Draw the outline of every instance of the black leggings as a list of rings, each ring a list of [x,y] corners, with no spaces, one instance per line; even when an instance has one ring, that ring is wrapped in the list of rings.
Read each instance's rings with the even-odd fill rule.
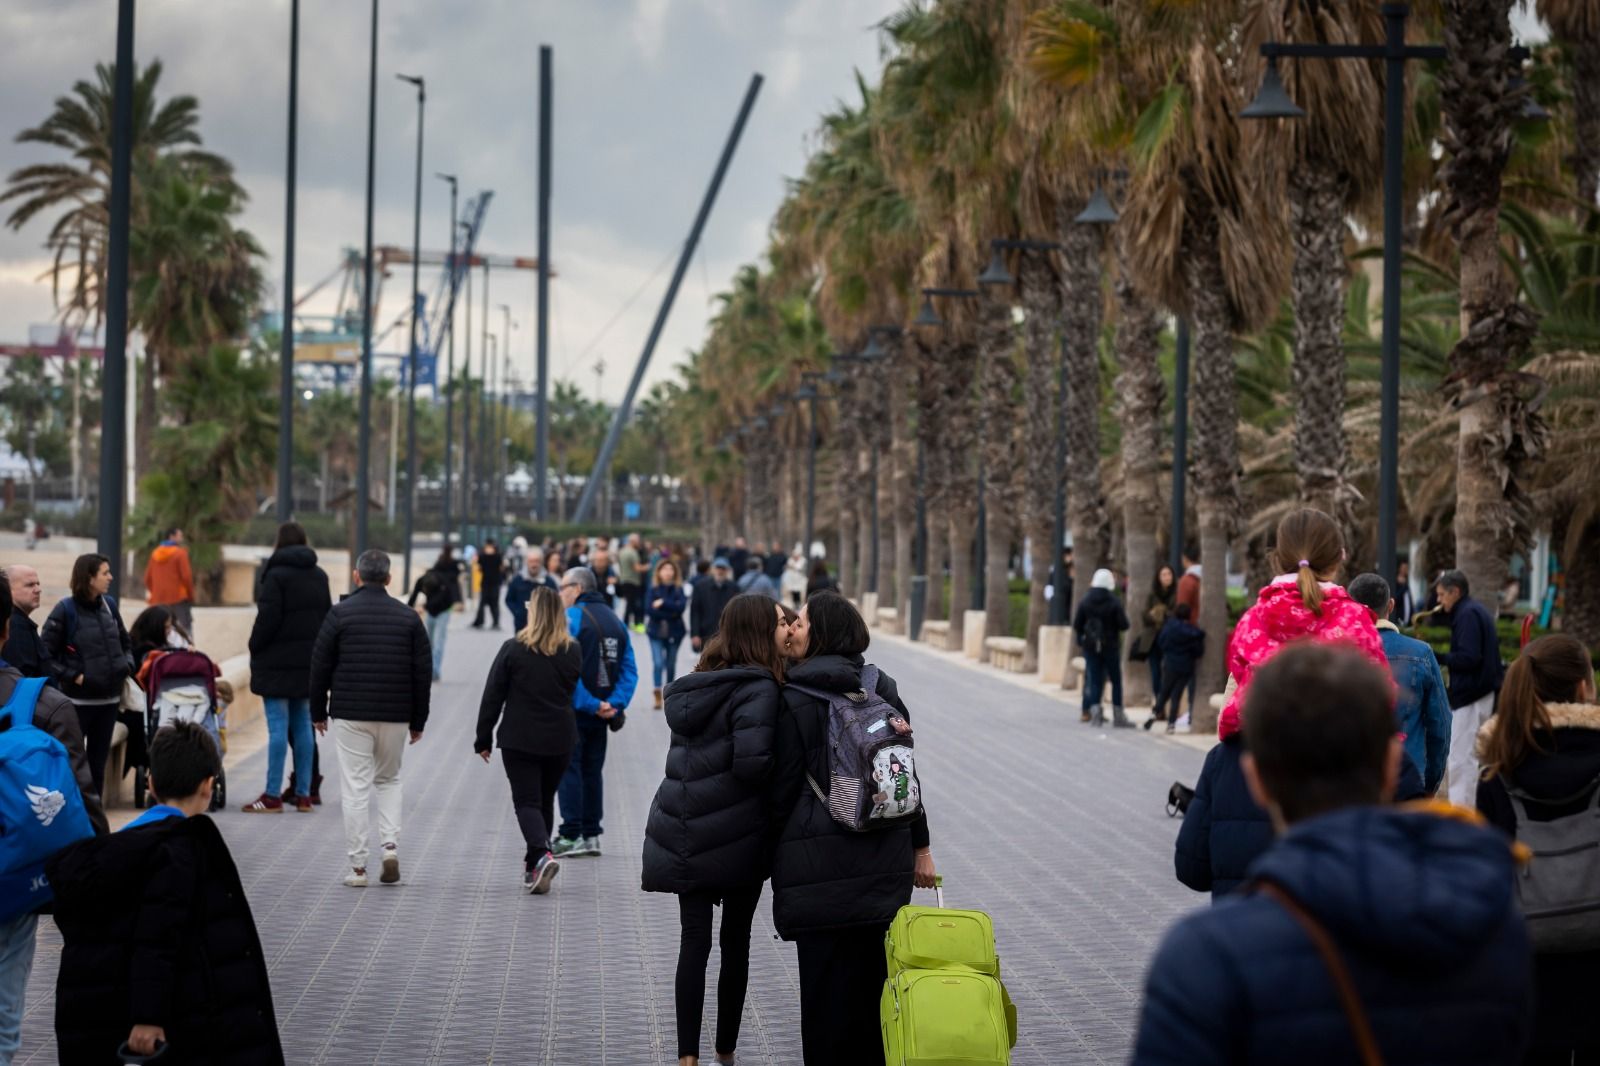
[[[887,924],[796,935],[800,990],[802,1047],[805,1066],[828,1066],[835,1063],[849,1063],[853,1066],[879,1066],[883,1064],[879,1004],[887,972],[884,942]]]
[[[1165,717],[1169,720],[1176,721],[1183,701],[1183,694],[1194,676],[1193,671],[1181,673],[1173,670],[1164,670],[1161,689],[1154,707],[1154,715],[1158,719]],[[1191,694],[1190,705],[1192,711],[1193,699]]]
[[[760,883],[750,887],[720,892],[701,892],[680,895],[681,937],[675,987],[679,1056],[699,1056],[705,989],[705,976],[710,954],[714,905],[721,896],[723,911],[720,933],[721,963],[717,987],[717,1026],[715,1052],[729,1056],[736,1050],[748,982],[751,924],[763,888]]]
[[[511,788],[513,805],[526,845],[524,863],[531,866],[548,851],[554,811],[554,801],[557,788],[566,770],[570,755],[542,755],[501,749],[501,757]]]
[[[118,704],[114,702],[97,705],[75,705],[81,730],[85,739],[87,757],[95,792],[99,797],[104,797],[105,775],[114,728],[117,720]]]

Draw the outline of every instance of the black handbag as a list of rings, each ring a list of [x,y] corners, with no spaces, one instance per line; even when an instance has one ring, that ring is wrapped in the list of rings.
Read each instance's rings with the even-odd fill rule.
[[[1174,782],[1169,789],[1166,806],[1166,810],[1169,817],[1175,817],[1186,813],[1195,794],[1195,790],[1179,782]]]

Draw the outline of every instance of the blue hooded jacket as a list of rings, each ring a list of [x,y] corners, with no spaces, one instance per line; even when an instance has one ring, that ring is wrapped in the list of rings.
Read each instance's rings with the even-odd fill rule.
[[[575,712],[597,715],[603,701],[620,710],[625,710],[634,693],[638,677],[636,662],[626,628],[610,607],[602,593],[596,591],[581,595],[575,605],[567,609],[568,632],[579,644],[582,657],[582,671],[572,699]],[[608,665],[610,688],[605,690],[598,684],[599,667],[603,658],[610,658],[613,665]],[[614,650],[610,657],[606,655],[607,641]]]
[[[1513,894],[1515,867],[1506,839],[1493,830],[1423,810],[1360,806],[1315,817],[1296,826],[1255,863],[1251,876],[1281,886],[1324,926],[1343,958],[1387,1066],[1428,1063],[1468,1066],[1518,1062],[1531,1034],[1532,989],[1529,940]],[[1304,930],[1280,903],[1247,890],[1183,919],[1169,931],[1149,970],[1133,1062],[1137,1066],[1295,1062],[1296,1066],[1345,1065],[1359,1061],[1350,1026],[1326,966]]]
[[[1403,635],[1390,622],[1379,620],[1377,624],[1385,655],[1398,687],[1396,711],[1400,731],[1406,734],[1405,751],[1423,772],[1425,789],[1430,794],[1436,791],[1444,776],[1453,723],[1444,680],[1434,653],[1427,643]]]

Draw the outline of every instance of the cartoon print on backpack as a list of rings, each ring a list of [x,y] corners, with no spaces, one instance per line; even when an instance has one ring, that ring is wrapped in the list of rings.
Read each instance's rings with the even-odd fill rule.
[[[882,787],[873,797],[875,806],[870,816],[871,820],[897,819],[908,814],[915,814],[920,808],[920,790],[914,775],[913,754],[911,749],[897,745],[880,749],[873,758],[873,778]]]

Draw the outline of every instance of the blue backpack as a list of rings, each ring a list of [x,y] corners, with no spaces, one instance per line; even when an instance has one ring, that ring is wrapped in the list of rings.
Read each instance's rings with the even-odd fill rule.
[[[34,911],[54,898],[43,872],[45,860],[65,846],[94,835],[66,747],[51,734],[33,725],[33,711],[47,679],[28,678],[18,681],[9,700],[0,709],[0,815],[0,922]]]

